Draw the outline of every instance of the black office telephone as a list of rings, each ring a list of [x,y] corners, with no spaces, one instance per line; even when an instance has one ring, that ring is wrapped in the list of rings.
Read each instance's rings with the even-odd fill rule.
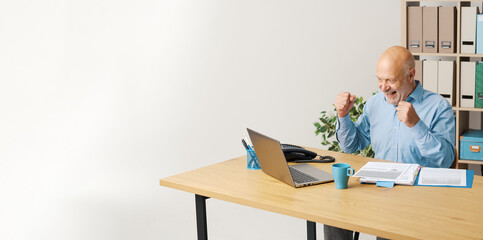
[[[281,147],[287,161],[288,162],[305,163],[309,162],[324,163],[334,162],[336,159],[330,156],[320,156],[316,153],[305,149],[305,148],[296,145],[288,144],[281,144]],[[318,155],[319,159],[315,159]]]

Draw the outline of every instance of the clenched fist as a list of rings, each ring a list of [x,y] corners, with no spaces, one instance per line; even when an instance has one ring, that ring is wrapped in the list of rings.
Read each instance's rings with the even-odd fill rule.
[[[337,95],[335,103],[335,107],[337,112],[338,117],[340,117],[341,118],[346,116],[350,110],[354,105],[354,100],[355,102],[356,96],[354,95],[352,95],[348,92],[342,92]]]
[[[397,108],[396,106],[397,116],[399,120],[399,121],[403,122],[407,127],[412,128],[420,119],[416,112],[411,103],[404,101],[399,101]]]

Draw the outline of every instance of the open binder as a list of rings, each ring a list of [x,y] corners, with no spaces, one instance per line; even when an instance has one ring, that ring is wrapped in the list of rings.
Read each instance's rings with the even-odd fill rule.
[[[422,168],[415,181],[414,186],[419,186],[442,187],[447,187],[468,188],[472,188],[472,186],[474,175],[474,170],[454,169],[449,169],[427,168]],[[449,175],[455,175],[451,177],[450,176],[446,176],[442,178],[441,177],[434,179],[439,182],[434,183],[422,181],[420,176],[430,177],[432,175],[425,174],[425,170],[434,171],[434,170],[442,172],[436,173],[440,176],[445,172],[449,172]],[[456,184],[452,182],[459,178],[462,184]],[[459,170],[460,174],[456,175]]]
[[[420,168],[419,164],[406,164],[402,163],[380,162],[368,162],[352,177],[360,177],[360,183],[376,183],[379,181],[390,181],[396,184],[407,185],[414,185],[414,183]]]

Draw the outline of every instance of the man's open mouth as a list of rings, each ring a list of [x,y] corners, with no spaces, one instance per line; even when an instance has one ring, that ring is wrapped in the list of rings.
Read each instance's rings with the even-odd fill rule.
[[[391,98],[396,94],[396,91],[389,91],[385,93],[386,95],[387,96]]]

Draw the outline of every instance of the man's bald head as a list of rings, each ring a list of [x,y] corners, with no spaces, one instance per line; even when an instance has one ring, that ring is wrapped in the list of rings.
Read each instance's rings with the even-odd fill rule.
[[[415,63],[413,55],[406,49],[400,46],[394,46],[389,48],[381,55],[377,64],[376,75],[378,79],[378,83],[379,87],[386,97],[386,101],[396,106],[401,101],[405,101],[407,97],[411,94],[416,87],[416,82],[414,81],[415,71],[414,67]]]
[[[399,74],[407,75],[411,69],[415,67],[415,61],[413,56],[410,51],[403,47],[399,46],[394,46],[387,49],[379,58],[378,65],[381,64],[385,65],[387,64],[391,66],[386,66],[398,70]]]

